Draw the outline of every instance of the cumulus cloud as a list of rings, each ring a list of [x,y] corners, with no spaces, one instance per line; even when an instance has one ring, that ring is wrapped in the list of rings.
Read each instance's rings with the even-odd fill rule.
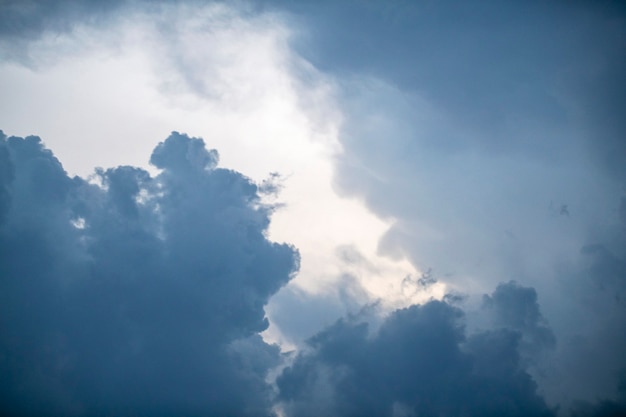
[[[13,415],[271,415],[270,387],[265,380],[269,368],[279,363],[279,348],[264,343],[258,334],[269,326],[263,309],[270,296],[289,281],[298,267],[298,254],[292,246],[267,241],[266,233],[272,208],[261,203],[257,185],[239,173],[217,167],[217,151],[207,151],[202,140],[174,132],[154,149],[151,160],[162,172],[154,177],[142,169],[126,166],[98,171],[91,180],[67,176],[60,163],[37,137],[0,137],[2,222],[0,226],[1,327],[0,350],[1,395],[0,408]]]
[[[538,393],[536,383],[526,370],[520,355],[520,345],[524,335],[514,319],[513,326],[505,326],[469,335],[465,332],[463,311],[444,302],[432,301],[392,312],[376,330],[367,322],[356,319],[342,319],[309,340],[308,351],[301,353],[276,381],[280,390],[279,398],[289,416],[358,416],[362,415],[385,416],[452,416],[457,415],[480,416],[550,416],[556,414]],[[506,291],[524,311],[532,310],[536,304],[525,296],[531,289],[505,284],[490,297],[498,301]],[[504,320],[508,321],[511,315],[505,315]]]
[[[492,296],[484,295],[483,300],[483,308],[491,313],[493,326],[510,328],[520,333],[529,347],[546,348],[553,348],[556,342],[554,334],[548,325],[540,310],[535,289],[522,287],[513,282],[498,285]]]

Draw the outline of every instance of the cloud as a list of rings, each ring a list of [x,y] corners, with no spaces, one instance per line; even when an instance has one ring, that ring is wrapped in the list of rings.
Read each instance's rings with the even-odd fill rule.
[[[424,356],[444,360],[468,397],[455,396],[451,409],[488,411],[495,407],[502,413],[551,413],[550,407],[560,403],[562,412],[593,413],[621,408],[619,374],[624,368],[624,207],[625,155],[623,117],[626,19],[621,4],[526,4],[398,1],[384,4],[346,0],[342,2],[251,2],[240,9],[226,31],[213,30],[232,18],[228,8],[197,13],[198,9],[134,2],[122,12],[114,13],[124,2],[4,2],[0,8],[3,58],[28,63],[30,43],[43,38],[41,49],[56,57],[60,47],[47,50],[47,43],[67,41],[48,34],[71,33],[82,40],[81,24],[98,27],[100,19],[119,18],[115,28],[156,17],[147,34],[159,62],[157,82],[173,104],[206,109],[193,100],[229,99],[209,108],[214,119],[226,119],[216,109],[231,105],[273,109],[274,99],[250,100],[251,93],[279,89],[302,94],[284,86],[303,85],[321,75],[332,82],[333,105],[342,111],[327,127],[334,135],[335,119],[342,120],[334,171],[337,191],[365,201],[370,209],[392,226],[380,243],[379,253],[395,259],[408,258],[414,266],[461,293],[483,294],[501,283],[476,312],[466,308],[468,331],[459,326],[460,310],[435,302],[395,312],[381,327],[344,320],[312,339],[311,353],[300,355],[279,380],[284,407],[294,414],[349,414],[371,409],[384,414],[447,413],[440,395],[452,395],[444,385],[430,405],[414,401],[430,391],[422,385],[401,385],[411,379],[401,369],[390,373],[381,368],[394,351],[380,336],[407,346],[427,346]],[[209,367],[215,376],[223,370],[223,404],[255,403],[258,410],[267,410],[269,390],[263,378],[278,353],[255,335],[266,327],[263,310],[268,298],[285,283],[295,262],[292,249],[263,244],[270,222],[253,183],[231,171],[216,169],[217,153],[203,152],[199,142],[175,135],[154,152],[153,161],[163,172],[157,178],[132,166],[98,171],[101,187],[67,176],[33,138],[0,149],[0,217],[4,246],[2,275],[45,277],[34,295],[26,280],[7,293],[41,306],[30,315],[7,295],[6,308],[24,328],[5,338],[14,372],[30,391],[51,393],[40,402],[81,413],[80,405],[114,394],[95,392],[106,386],[130,387],[118,373],[99,385],[71,367],[104,376],[105,371],[94,366],[97,351],[103,358],[103,369],[112,363],[112,342],[79,332],[88,318],[114,324],[103,333],[122,335],[135,350],[144,351],[147,341],[162,349],[127,369],[130,376],[149,370],[151,359],[174,349],[153,330],[133,338],[155,316],[179,340],[187,340],[194,325],[179,328],[167,320],[177,312],[197,324],[194,312],[202,311],[211,334]],[[281,228],[304,235],[312,248],[302,266],[310,284],[337,283],[336,276],[368,276],[371,294],[395,294],[385,280],[398,270],[372,261],[375,250],[344,251],[340,269],[332,256],[319,256],[321,246],[351,245],[342,238],[331,243],[327,231],[349,223],[343,217],[321,216],[303,222],[307,211],[338,213],[334,205],[322,205],[309,182],[301,181],[298,189],[314,197]],[[276,300],[275,321],[299,339],[346,310],[345,303],[302,297],[298,288],[286,290]],[[272,147],[291,161],[303,144],[289,128],[268,135],[287,139]],[[438,333],[426,323],[410,326],[411,318],[435,323],[455,337],[434,341],[397,330],[414,327]],[[226,395],[228,383],[249,388],[249,403]],[[351,232],[356,241],[373,226],[363,227],[350,206]],[[251,283],[248,278],[254,268],[283,279]],[[304,177],[326,178],[332,169],[313,165]],[[67,318],[78,299],[83,300],[84,321]],[[174,286],[179,271],[169,265],[186,266],[186,287]],[[418,369],[429,365],[400,352],[397,356]],[[26,367],[29,357],[63,370]],[[273,118],[294,120],[278,101]],[[366,378],[370,371],[396,388],[392,390]],[[204,287],[199,277],[207,274],[225,279]],[[304,104],[325,107],[330,101],[307,96]],[[159,397],[178,404],[185,394],[174,392]],[[150,6],[126,20],[122,17],[135,5]],[[430,368],[434,388],[447,377]],[[28,250],[39,262],[26,264],[21,254]],[[239,125],[270,118],[265,111]],[[246,160],[257,162],[266,142]],[[199,298],[204,293],[216,294],[206,306]],[[119,363],[129,364],[129,355],[121,348]],[[30,159],[14,156],[40,152],[41,158]],[[68,347],[67,339],[80,342],[84,348]],[[441,318],[435,311],[448,311],[454,319]],[[144,290],[145,277],[158,285]],[[251,83],[250,67],[261,82]],[[247,369],[233,377],[229,368]],[[337,293],[350,295],[348,284]],[[205,242],[205,234],[222,238]],[[354,359],[346,346],[356,346]]]
[[[174,132],[155,148],[151,160],[162,171],[154,177],[142,169],[126,166],[98,171],[90,181],[68,177],[60,163],[37,137],[22,138],[1,136],[0,155],[3,159],[1,204],[3,215],[0,227],[0,268],[2,336],[0,340],[1,409],[15,415],[70,415],[131,414],[154,415],[271,415],[271,389],[265,380],[269,368],[279,363],[278,347],[265,344],[257,334],[269,326],[263,309],[270,296],[289,281],[298,267],[298,254],[292,246],[267,241],[266,232],[272,207],[261,204],[257,185],[237,172],[216,167],[217,151],[207,151],[202,140]]]
[[[508,416],[548,416],[555,415],[538,393],[536,384],[525,368],[520,356],[521,332],[511,327],[504,327],[467,335],[463,324],[464,314],[462,310],[440,301],[431,301],[422,305],[416,305],[395,311],[384,320],[378,329],[372,329],[370,324],[357,319],[341,319],[309,340],[309,349],[298,356],[290,367],[286,368],[277,380],[281,400],[288,416],[355,416],[362,415],[385,416],[433,416],[456,415],[481,416],[493,415]],[[500,298],[503,288],[511,289],[510,297],[520,304],[532,309],[533,303],[523,296],[531,289],[514,287],[507,283],[491,297]]]
[[[577,404],[572,413],[572,417],[618,417],[626,414],[626,401],[624,398],[623,382],[621,392],[622,397],[620,401],[600,401],[594,404],[584,403]]]
[[[558,340],[554,351],[544,369],[544,387],[547,396],[562,403],[566,409],[569,404],[576,410],[576,403],[585,402],[589,404],[614,403],[623,405],[623,374],[626,369],[626,362],[622,353],[626,347],[626,339],[622,330],[626,324],[626,310],[623,302],[625,291],[626,246],[615,245],[610,249],[604,245],[591,245],[583,247],[578,262],[561,270],[559,278],[562,283],[562,292],[558,295],[559,305],[553,306],[544,302],[544,307],[560,312],[551,316],[550,323],[554,328]]]
[[[280,172],[283,187],[268,233],[272,239],[296,243],[303,259],[299,274],[281,299],[294,298],[287,305],[301,305],[302,294],[324,292],[326,311],[331,303],[342,313],[345,309],[333,293],[345,276],[352,276],[374,297],[393,295],[405,302],[407,298],[391,287],[415,270],[408,262],[396,262],[376,255],[376,242],[388,225],[374,216],[359,201],[338,197],[332,188],[332,154],[338,151],[336,136],[336,119],[340,116],[332,101],[332,83],[293,52],[289,46],[294,28],[278,13],[252,13],[246,4],[201,3],[133,2],[133,7],[122,8],[105,26],[79,20],[69,33],[44,32],[38,41],[33,40],[28,55],[38,66],[32,70],[8,61],[0,69],[7,92],[0,114],[6,129],[21,135],[33,131],[40,132],[71,174],[89,175],[93,166],[135,165],[153,172],[147,163],[153,144],[149,139],[182,126],[212,140],[213,146],[220,148],[220,164],[235,169],[260,182],[271,172]],[[351,246],[369,260],[365,264],[348,264],[335,252],[339,246]],[[286,338],[307,337],[302,326],[284,326],[294,333]],[[302,314],[301,322],[310,319],[309,311],[289,309],[289,319]],[[271,306],[267,317],[275,324],[280,318],[271,315]],[[86,130],[92,133],[87,138],[81,132]]]
[[[619,2],[566,4],[562,3],[507,3],[485,0],[470,5],[456,0],[440,2],[416,2],[397,0],[383,4],[347,0],[340,2],[299,2],[297,6],[281,1],[264,3],[289,10],[306,30],[293,46],[317,67],[342,79],[352,76],[382,79],[409,93],[416,93],[437,108],[442,108],[466,134],[458,139],[439,137],[439,141],[460,147],[479,146],[493,150],[523,149],[528,144],[547,152],[555,144],[536,135],[506,139],[518,122],[554,127],[563,122],[576,123],[572,116],[594,131],[602,127],[602,158],[618,158],[608,149],[624,154],[617,133],[625,128],[617,112],[626,95],[621,76],[626,59],[624,40],[625,8]],[[470,137],[469,132],[481,133]]]
[[[33,63],[29,55],[30,45],[46,34],[53,34],[70,33],[80,24],[105,25],[122,6],[130,4],[125,0],[116,0],[104,2],[89,0],[55,0],[51,1],[31,0],[22,1],[16,0],[5,0],[0,5],[0,56],[5,60],[13,60],[25,64],[32,65]]]
[[[513,280],[523,287],[532,287],[540,300],[543,319],[537,319],[532,292],[516,292],[516,300],[526,297],[525,311],[505,302],[509,288],[503,286],[487,304],[495,316],[520,320],[514,330],[522,335],[519,344],[543,341],[545,355],[552,355],[554,364],[541,362],[533,374],[551,404],[567,405],[578,399],[618,398],[618,375],[625,365],[617,353],[623,346],[618,328],[626,316],[621,300],[625,251],[622,215],[624,186],[625,130],[621,111],[626,93],[622,75],[625,61],[626,14],[622,4],[514,4],[485,1],[470,5],[457,2],[396,2],[385,4],[346,2],[309,3],[288,9],[309,29],[293,46],[315,65],[335,77],[340,92],[337,96],[344,115],[339,136],[344,151],[336,159],[336,186],[342,194],[362,198],[374,213],[394,223],[379,244],[379,252],[395,258],[407,257],[422,272],[431,268],[435,277],[459,293],[483,294],[501,282]],[[583,248],[603,248],[593,255]]]
[[[493,324],[497,327],[505,327],[520,332],[528,347],[551,348],[556,344],[555,336],[541,313],[535,289],[522,287],[513,282],[498,285],[492,296],[484,295],[483,300],[483,308],[492,314]]]

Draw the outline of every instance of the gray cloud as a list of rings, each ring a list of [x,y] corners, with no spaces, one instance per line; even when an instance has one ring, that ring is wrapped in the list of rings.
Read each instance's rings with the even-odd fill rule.
[[[4,60],[14,60],[24,64],[33,65],[28,54],[30,43],[37,40],[43,35],[48,34],[71,33],[78,24],[105,25],[122,6],[130,4],[127,0],[98,1],[94,0],[54,0],[50,1],[40,0],[3,0],[0,4],[0,56]]]
[[[324,415],[331,416],[357,416],[361,415],[384,416],[446,416],[451,415],[486,416],[549,416],[555,414],[536,392],[536,384],[524,368],[519,351],[522,333],[510,327],[503,327],[467,336],[463,324],[463,311],[440,301],[432,301],[421,306],[414,306],[393,312],[377,330],[372,330],[367,322],[356,320],[340,320],[309,340],[309,351],[299,355],[277,380],[280,391],[279,397],[289,415],[298,416]],[[531,310],[534,304],[522,296],[530,289],[505,287],[498,288],[493,297],[499,298],[503,288],[509,288],[517,293],[511,297]]]
[[[618,1],[595,3],[538,2],[508,3],[486,0],[470,4],[454,0],[438,2],[424,1],[416,2],[399,0],[383,4],[348,0],[340,2],[299,2],[296,6],[280,1],[260,3],[290,9],[298,20],[308,25],[309,32],[294,43],[295,47],[318,67],[341,77],[365,74],[383,79],[406,91],[417,93],[434,106],[445,110],[464,133],[460,138],[438,136],[439,145],[447,144],[456,148],[479,147],[492,151],[523,150],[531,145],[535,152],[559,152],[560,144],[537,135],[510,136],[516,122],[530,123],[546,128],[581,121],[580,128],[604,133],[594,141],[603,159],[613,159],[613,168],[617,168],[617,161],[624,153],[619,133],[625,130],[619,111],[626,97],[622,76],[626,58],[624,43],[626,8]]]
[[[557,328],[557,346],[546,369],[545,377],[548,382],[544,384],[547,396],[560,399],[565,405],[578,403],[582,401],[601,407],[603,403],[624,406],[624,392],[623,375],[626,370],[626,362],[623,353],[626,348],[626,339],[623,330],[626,325],[626,309],[623,301],[626,288],[625,270],[626,264],[624,246],[618,252],[615,248],[611,250],[603,245],[590,245],[582,249],[579,262],[562,270],[560,274],[563,290],[556,298],[558,305],[542,304],[546,307],[556,311],[560,314],[552,314],[550,322]],[[580,414],[586,408],[573,407]]]
[[[216,168],[217,152],[204,150],[204,142],[175,132],[155,149],[151,161],[163,171],[154,178],[140,168],[122,167],[97,171],[101,187],[77,177],[68,178],[59,162],[37,137],[22,138],[1,136],[0,155],[3,159],[1,204],[3,215],[0,227],[0,301],[2,332],[0,339],[1,410],[12,415],[270,415],[271,389],[265,381],[268,369],[279,363],[278,347],[265,344],[257,334],[268,326],[263,309],[270,296],[288,281],[298,266],[298,253],[288,245],[269,242],[265,236],[272,208],[260,204],[257,186],[237,172]]]
[[[344,152],[336,160],[338,191],[362,198],[375,213],[395,222],[380,244],[380,251],[395,256],[405,256],[424,271],[430,269],[456,292],[486,293],[499,282],[512,280],[535,289],[515,292],[514,300],[526,299],[524,310],[506,302],[510,288],[501,287],[486,303],[498,327],[515,318],[521,346],[542,341],[546,358],[533,373],[551,404],[561,403],[563,412],[577,400],[619,399],[618,377],[624,366],[622,332],[618,330],[626,318],[622,294],[624,249],[623,194],[626,182],[623,111],[626,88],[623,77],[626,60],[626,11],[620,2],[587,3],[417,2],[377,3],[344,1],[286,5],[270,1],[268,7],[287,7],[295,16],[293,20],[310,31],[294,41],[294,47],[318,67],[335,76],[344,117],[340,137]],[[544,318],[538,317],[532,294],[539,294]]]
[[[34,40],[46,32],[52,33],[69,32],[74,29],[75,23],[84,23],[95,24],[105,21],[108,15],[118,10],[123,6],[129,4],[129,0],[115,0],[104,2],[93,0],[4,0],[0,5],[0,37],[5,38]]]
[[[499,284],[491,296],[485,295],[483,299],[483,308],[492,314],[492,325],[497,328],[503,327],[515,330],[521,334],[523,346],[531,349],[553,348],[556,343],[555,337],[542,314],[539,307],[537,293],[533,288],[520,287],[514,282]]]

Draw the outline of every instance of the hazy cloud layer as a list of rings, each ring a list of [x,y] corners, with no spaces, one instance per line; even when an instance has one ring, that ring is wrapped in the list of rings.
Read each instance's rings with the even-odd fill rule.
[[[0,228],[1,319],[0,356],[1,391],[0,408],[9,413],[43,415],[268,415],[271,391],[265,380],[268,369],[278,363],[278,348],[264,343],[258,335],[268,324],[263,311],[269,297],[289,280],[298,266],[298,254],[291,246],[269,242],[265,236],[271,208],[260,203],[257,186],[237,172],[217,168],[217,152],[205,150],[203,140],[174,133],[153,151],[151,162],[163,171],[155,178],[139,168],[121,167],[99,171],[92,181],[67,177],[60,163],[37,137],[22,138],[1,136],[0,153],[2,160],[2,222]]]

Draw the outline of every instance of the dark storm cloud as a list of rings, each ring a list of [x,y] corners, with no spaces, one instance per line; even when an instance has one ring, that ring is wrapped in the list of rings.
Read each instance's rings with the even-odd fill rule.
[[[2,146],[0,149],[0,225],[5,219],[5,217],[10,206],[10,184],[13,180],[14,176],[14,167],[12,163],[10,155],[6,147]]]
[[[537,294],[534,288],[521,287],[513,282],[498,285],[492,296],[487,295],[483,296],[483,308],[491,313],[494,326],[512,329],[520,333],[524,339],[525,345],[531,348],[551,348],[556,344],[555,337],[542,314],[538,303]]]
[[[524,368],[519,351],[522,334],[513,328],[503,327],[467,336],[463,326],[463,311],[440,301],[432,301],[421,306],[413,306],[393,312],[376,331],[368,323],[355,320],[340,320],[309,340],[309,351],[299,355],[277,380],[280,391],[279,397],[289,415],[296,416],[457,416],[550,416],[555,414],[537,393],[536,384]],[[527,304],[523,292],[527,289],[519,289],[511,298],[520,297],[519,304]]]
[[[174,133],[154,150],[151,161],[163,171],[154,178],[142,169],[127,166],[98,171],[95,179],[101,186],[65,174],[61,164],[37,137],[0,137],[2,222],[0,226],[0,407],[6,415],[269,415],[271,389],[265,381],[268,369],[279,363],[278,347],[265,344],[257,334],[268,326],[263,309],[270,296],[288,281],[298,266],[298,255],[291,246],[269,242],[265,236],[272,208],[261,204],[257,186],[238,172],[217,168],[217,152],[205,150],[203,140]]]

